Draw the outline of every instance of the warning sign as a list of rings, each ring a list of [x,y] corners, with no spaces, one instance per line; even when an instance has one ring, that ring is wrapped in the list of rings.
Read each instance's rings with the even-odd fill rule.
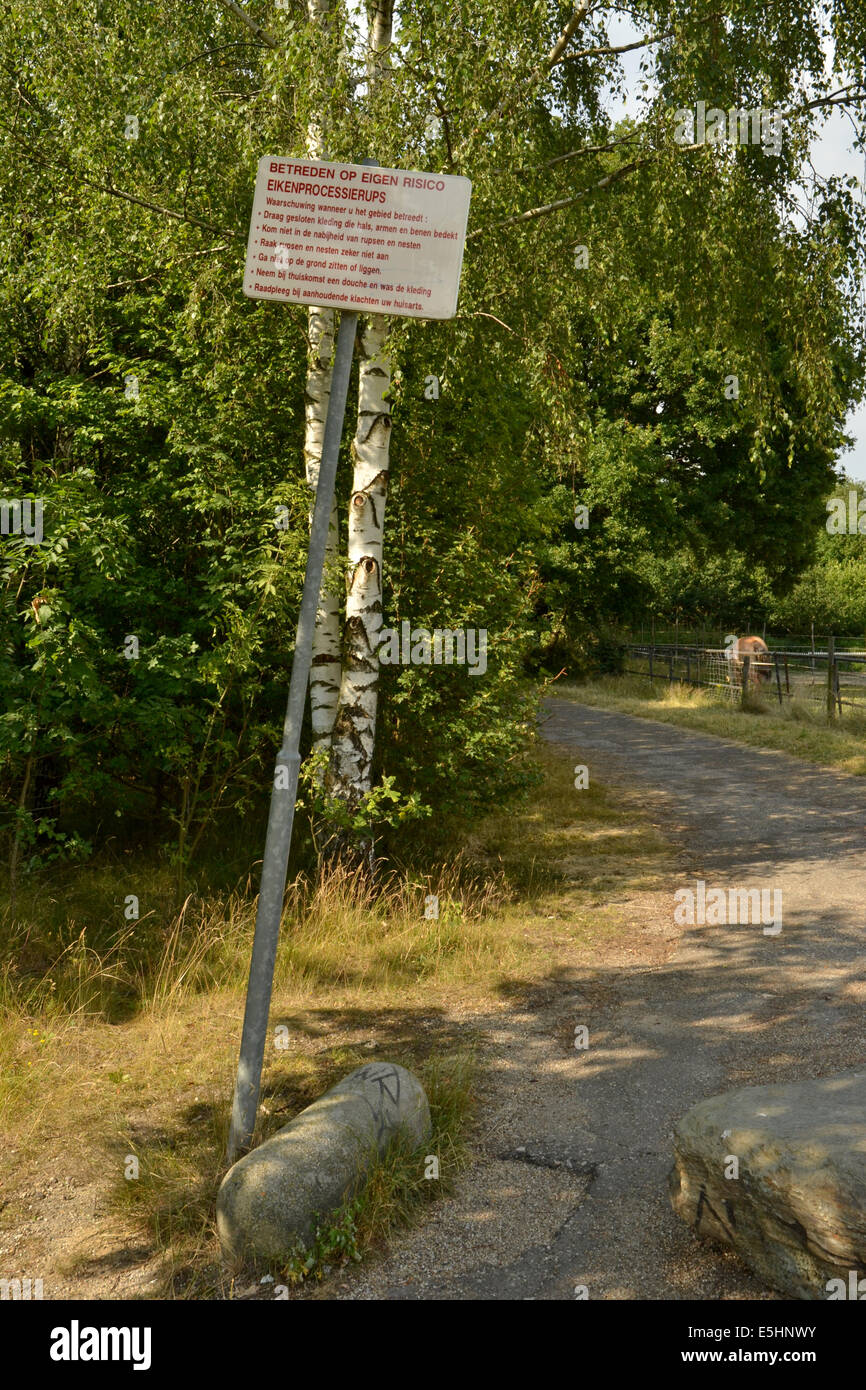
[[[243,288],[249,297],[427,319],[448,319],[455,315],[472,183],[464,177],[268,156],[259,161]]]

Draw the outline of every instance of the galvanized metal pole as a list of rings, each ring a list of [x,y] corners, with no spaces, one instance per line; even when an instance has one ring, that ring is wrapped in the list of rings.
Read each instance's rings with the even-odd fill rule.
[[[341,312],[304,583],[281,748],[277,756],[268,823],[238,1069],[226,1157],[229,1164],[251,1145],[257,1110],[276,955],[290,849],[300,762],[299,743],[311,663],[316,614],[319,602],[338,459],[358,316],[356,312]]]

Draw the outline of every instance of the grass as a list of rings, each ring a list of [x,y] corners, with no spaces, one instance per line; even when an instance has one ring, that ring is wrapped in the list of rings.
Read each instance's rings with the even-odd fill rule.
[[[606,677],[584,683],[557,684],[556,690],[560,695],[588,705],[615,710],[705,732],[753,746],[790,753],[804,760],[859,776],[866,775],[866,717],[847,710],[843,719],[830,722],[819,705],[793,699],[780,706],[767,694],[750,696],[746,710],[729,699],[704,689],[628,675]]]
[[[229,1093],[226,1089],[224,1106],[202,1103],[186,1112],[185,1134],[176,1129],[140,1143],[127,1134],[119,1145],[112,1202],[163,1256],[157,1288],[153,1292],[159,1297],[197,1299],[226,1296],[264,1269],[227,1270],[219,1259],[214,1222],[215,1197],[223,1175]],[[455,1178],[468,1161],[467,1132],[474,1106],[475,1055],[471,1049],[453,1050],[420,1061],[418,1053],[409,1048],[389,1058],[411,1066],[423,1084],[431,1106],[432,1134],[420,1148],[398,1139],[374,1165],[360,1192],[339,1211],[322,1217],[312,1246],[287,1252],[285,1260],[267,1266],[276,1283],[294,1285],[322,1278],[381,1246],[395,1228],[410,1224],[430,1201],[452,1190]],[[347,1047],[332,1050],[324,1065],[295,1076],[292,1088],[270,1079],[270,1109],[260,1137],[280,1129],[293,1110],[302,1108],[345,1074],[370,1060],[369,1054]],[[439,1181],[424,1178],[430,1155],[439,1159]],[[277,1103],[288,1100],[291,1088],[293,1102],[282,1110]]]
[[[477,1017],[505,1010],[556,975],[569,959],[585,960],[625,928],[608,900],[612,887],[651,888],[667,870],[667,848],[636,802],[614,800],[598,785],[576,792],[569,752],[539,748],[545,779],[523,804],[493,813],[466,834],[450,860],[424,869],[395,867],[375,888],[344,873],[296,881],[290,886],[277,963],[256,1141],[267,1137],[354,1067],[375,1058],[400,1062],[421,1076],[430,1100],[435,1134],[421,1153],[394,1148],[376,1170],[353,1208],[324,1221],[315,1250],[282,1271],[283,1282],[314,1278],[376,1248],[453,1182],[471,1147],[474,1077],[484,1058]],[[0,1084],[0,1125],[15,1161],[0,1228],[11,1229],[22,1219],[16,1189],[45,1175],[56,1153],[75,1153],[75,1174],[121,1228],[120,1248],[140,1249],[153,1274],[147,1296],[208,1298],[237,1295],[237,1286],[221,1261],[214,1226],[214,1200],[222,1172],[255,911],[252,890],[196,895],[172,912],[173,881],[156,866],[82,867],[19,886],[15,917],[0,903],[4,968],[0,982],[0,1039],[5,1061]],[[52,1269],[84,1296],[101,1296],[109,1260],[75,1206],[67,1208],[42,1263],[49,1298]],[[141,918],[126,922],[121,906],[130,891],[139,895]],[[440,1180],[424,1178],[424,1161],[431,1153],[440,1160]],[[439,918],[425,917],[425,901],[438,896]]]

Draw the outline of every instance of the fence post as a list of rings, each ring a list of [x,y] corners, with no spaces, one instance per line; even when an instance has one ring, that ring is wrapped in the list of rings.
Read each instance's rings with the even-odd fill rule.
[[[750,665],[750,655],[746,654],[743,658],[742,673],[741,708],[745,708],[747,703],[747,694],[749,681]]]
[[[674,660],[673,655],[669,653],[668,656],[668,678],[670,683],[673,683],[673,664]]]
[[[833,636],[827,636],[827,656],[828,660],[827,673],[827,718],[832,721],[834,717],[836,668],[835,653],[835,641]]]
[[[649,653],[649,678],[652,683],[653,678],[653,667],[654,647],[650,644]]]
[[[790,695],[790,686],[788,662],[787,654],[783,658],[784,669],[785,673],[785,682],[786,694]]]
[[[691,670],[690,653],[687,649],[686,654],[686,680],[687,684],[691,684]]]
[[[779,658],[777,652],[774,656],[774,664],[778,698],[780,706],[782,705],[783,701],[781,686],[781,682],[779,666]]]

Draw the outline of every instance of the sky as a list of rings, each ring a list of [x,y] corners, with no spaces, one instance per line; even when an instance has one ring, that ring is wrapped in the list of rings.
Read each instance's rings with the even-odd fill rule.
[[[831,109],[824,123],[819,125],[811,153],[812,161],[818,173],[825,177],[831,175],[854,175],[859,180],[862,199],[866,177],[866,164],[863,153],[853,151],[852,142],[855,134],[851,119],[837,107]],[[846,430],[855,440],[854,449],[839,454],[838,463],[843,466],[848,477],[866,485],[866,401],[850,414],[846,423]],[[640,61],[646,49],[620,55],[619,61],[626,76],[628,94],[625,105],[618,96],[612,103],[620,115],[637,115],[639,86],[641,80]],[[611,45],[632,42],[643,37],[626,16],[609,16],[607,26]]]

